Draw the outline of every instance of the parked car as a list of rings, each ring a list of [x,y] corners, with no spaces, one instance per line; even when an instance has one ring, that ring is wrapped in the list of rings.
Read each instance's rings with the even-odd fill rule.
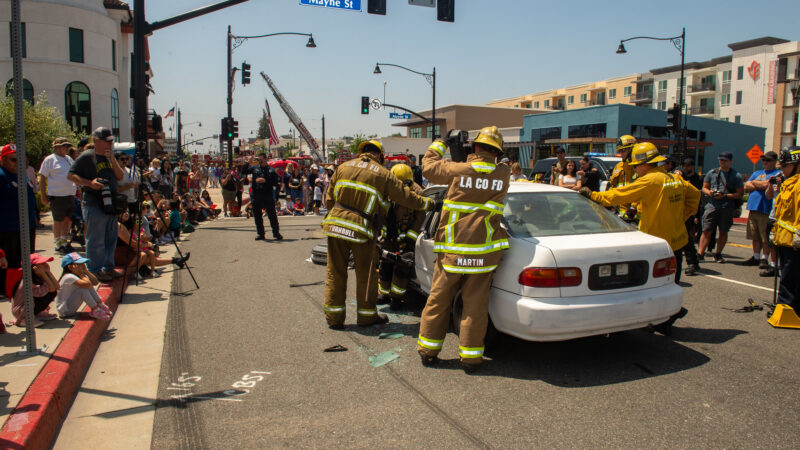
[[[606,183],[610,177],[616,164],[621,161],[621,157],[611,156],[590,156],[593,165],[600,172],[601,190],[605,190]],[[533,180],[535,175],[541,175],[540,181],[544,183],[550,183],[552,167],[557,161],[556,157],[543,159],[537,161],[533,168],[528,170],[526,174],[529,180]],[[578,162],[582,157],[576,156],[567,156],[567,160],[572,160],[576,162],[576,167],[579,167]]]
[[[541,183],[512,182],[504,203],[502,226],[509,234],[510,249],[506,251],[494,277],[489,306],[490,323],[500,332],[531,341],[557,341],[653,326],[669,327],[682,309],[683,289],[674,282],[675,260],[670,246],[662,239],[643,233],[623,222],[606,209],[570,190]],[[441,210],[428,212],[416,246],[416,278],[412,284],[426,296],[430,291],[436,257],[433,251],[434,237],[441,214]],[[424,195],[436,199],[444,198],[447,186],[431,186],[424,191]],[[462,309],[458,295],[452,310],[454,325],[457,329]]]

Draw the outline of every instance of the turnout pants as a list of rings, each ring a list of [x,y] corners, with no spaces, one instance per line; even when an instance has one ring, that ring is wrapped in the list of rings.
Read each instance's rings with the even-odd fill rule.
[[[441,258],[437,258],[430,295],[422,313],[418,343],[418,353],[434,357],[441,351],[449,322],[451,310],[455,296],[460,292],[463,307],[460,321],[459,336],[460,340],[459,355],[462,363],[481,364],[484,351],[484,340],[488,323],[488,308],[489,294],[494,272],[475,274],[448,273],[442,268]]]
[[[273,236],[276,237],[279,232],[279,225],[274,203],[272,197],[271,193],[266,193],[258,196],[253,196],[251,203],[257,234],[261,236],[265,234],[263,219],[263,213],[262,209],[266,209]]]
[[[324,308],[326,319],[329,325],[343,324],[346,316],[347,269],[351,250],[354,258],[356,281],[357,318],[357,325],[369,325],[378,319],[376,306],[378,277],[376,268],[378,256],[375,241],[371,240],[364,243],[356,243],[333,237],[327,237],[327,244],[328,249],[327,258],[327,271]]]
[[[394,261],[386,260],[381,260],[379,270],[379,275],[378,294],[385,295],[395,299],[403,299],[405,295],[408,282],[408,275],[404,274],[405,270],[401,267],[402,263],[398,263]]]

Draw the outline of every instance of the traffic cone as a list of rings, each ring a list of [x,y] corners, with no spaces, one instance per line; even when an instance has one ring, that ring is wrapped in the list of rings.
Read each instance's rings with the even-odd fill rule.
[[[779,328],[789,328],[800,329],[800,319],[792,307],[784,304],[777,304],[771,317],[768,319],[768,323],[774,327]]]

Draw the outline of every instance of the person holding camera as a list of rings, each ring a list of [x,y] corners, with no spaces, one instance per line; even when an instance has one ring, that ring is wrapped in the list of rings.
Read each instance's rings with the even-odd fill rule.
[[[749,212],[747,226],[747,239],[752,240],[753,256],[741,264],[747,266],[758,266],[761,270],[759,276],[772,277],[775,273],[775,251],[769,246],[768,218],[773,206],[773,200],[766,198],[766,191],[771,187],[770,180],[782,172],[776,168],[778,156],[775,151],[768,151],[761,158],[763,170],[755,171],[744,185],[745,192],[749,193],[746,207]]]
[[[768,182],[770,186],[765,192],[766,199],[774,200],[774,224],[772,228],[774,232],[773,243],[777,252],[780,271],[780,282],[777,294],[777,303],[789,305],[796,311],[800,311],[800,256],[800,175],[800,146],[793,146],[781,152],[780,160],[782,173],[771,177]]]
[[[112,202],[114,197],[118,192],[118,182],[124,178],[123,170],[114,155],[113,148],[114,136],[110,129],[105,127],[98,127],[92,134],[94,148],[83,152],[75,161],[69,170],[68,179],[81,188],[82,193],[81,206],[85,224],[86,255],[89,260],[88,269],[101,281],[110,281],[123,275],[114,270],[114,256],[117,239],[117,213]]]
[[[729,152],[721,152],[718,158],[720,167],[713,169],[705,176],[702,193],[709,197],[708,202],[705,207],[702,220],[702,234],[698,251],[698,260],[703,261],[705,252],[708,247],[712,233],[718,227],[718,235],[714,258],[715,262],[720,263],[726,262],[722,256],[722,251],[727,241],[729,231],[733,223],[734,213],[737,207],[737,200],[742,200],[744,189],[744,183],[740,174],[732,168],[733,155]]]

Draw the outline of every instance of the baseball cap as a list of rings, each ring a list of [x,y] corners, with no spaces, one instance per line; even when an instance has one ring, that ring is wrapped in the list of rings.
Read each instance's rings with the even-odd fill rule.
[[[772,151],[767,151],[762,157],[762,159],[769,159],[773,161],[775,161],[778,159],[778,155],[776,152]]]
[[[92,136],[95,140],[103,140],[109,142],[114,142],[114,136],[112,132],[109,128],[105,127],[98,127],[93,131]]]
[[[68,139],[64,137],[57,137],[53,142],[51,147],[55,147],[65,145],[71,147],[73,146],[72,142]]]
[[[563,147],[559,147],[556,149],[556,153],[565,153],[565,149]]]
[[[16,147],[14,143],[9,143],[2,147],[2,150],[0,150],[0,158],[4,157],[8,155],[16,153]]]
[[[46,257],[37,253],[31,253],[30,256],[30,261],[32,265],[40,264],[49,262],[54,260],[54,258],[52,257]]]
[[[63,257],[61,263],[61,267],[66,267],[70,264],[76,263],[77,264],[85,263],[89,261],[89,259],[81,256],[78,252],[71,252]]]
[[[723,152],[719,154],[718,159],[732,161],[733,157],[732,153],[730,152]]]

